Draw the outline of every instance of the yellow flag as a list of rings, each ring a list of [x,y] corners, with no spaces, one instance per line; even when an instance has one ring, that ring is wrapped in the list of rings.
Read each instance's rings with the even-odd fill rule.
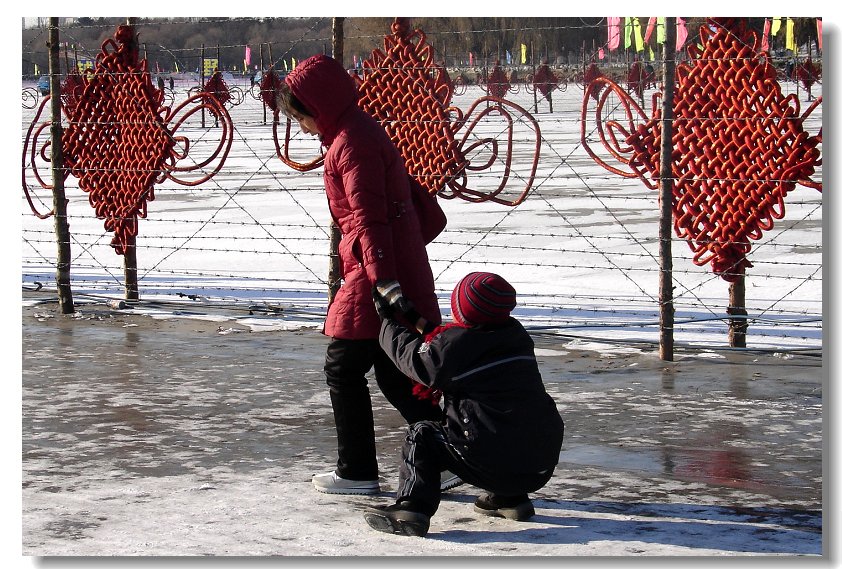
[[[777,35],[781,25],[781,18],[779,17],[773,17],[771,29],[771,35],[773,36]]]
[[[793,52],[797,52],[797,47],[794,34],[794,20],[790,18],[787,18],[786,27],[786,49],[792,50]]]
[[[527,48],[526,44],[521,44],[521,64],[525,64],[527,60]]]
[[[634,39],[637,52],[643,51],[644,47],[641,25],[638,17],[632,19],[633,27]]]

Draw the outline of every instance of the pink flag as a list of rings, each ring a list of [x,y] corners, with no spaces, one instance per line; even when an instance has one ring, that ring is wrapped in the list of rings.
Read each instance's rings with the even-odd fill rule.
[[[657,17],[650,17],[648,21],[647,27],[645,33],[644,39],[644,43],[648,43],[652,34],[655,29],[655,26],[657,21]]]
[[[620,39],[620,27],[621,17],[608,17],[608,46],[609,50],[614,50],[619,47]]]
[[[605,58],[605,53],[603,48],[601,46],[598,51],[598,58],[601,60]]]
[[[687,38],[688,33],[686,27],[684,19],[680,17],[676,17],[676,22],[677,29],[676,36],[676,51],[680,51],[682,48]]]
[[[247,45],[245,48],[245,53],[244,60],[246,65],[249,65],[251,62],[251,53],[250,46]]]
[[[472,66],[474,65],[474,56],[472,52],[469,52],[469,65]]]
[[[764,26],[761,43],[761,51],[768,53],[769,49],[769,38],[770,28],[771,24],[768,18],[764,18]]]

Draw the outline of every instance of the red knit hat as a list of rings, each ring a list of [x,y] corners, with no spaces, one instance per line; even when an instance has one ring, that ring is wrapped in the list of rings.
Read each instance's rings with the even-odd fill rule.
[[[498,275],[486,272],[472,272],[461,279],[454,289],[451,296],[451,306],[454,322],[464,326],[472,326],[486,323],[501,322],[507,318],[516,305],[516,291],[507,281]]]

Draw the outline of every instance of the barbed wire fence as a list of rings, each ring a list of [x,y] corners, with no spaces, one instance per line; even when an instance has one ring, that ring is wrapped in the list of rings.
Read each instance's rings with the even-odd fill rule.
[[[449,220],[446,230],[427,247],[443,311],[449,313],[449,291],[466,272],[484,269],[502,274],[519,290],[517,314],[533,332],[617,344],[650,344],[658,338],[658,194],[635,179],[623,179],[597,166],[582,148],[580,133],[584,86],[580,78],[593,53],[582,53],[582,63],[555,66],[562,83],[552,93],[552,113],[547,98],[525,82],[534,66],[499,61],[503,71],[524,78],[512,84],[505,97],[533,113],[540,126],[540,161],[527,199],[513,207],[491,202],[473,202],[457,198],[440,200]],[[272,129],[272,120],[249,74],[225,74],[230,88],[241,92],[230,109],[234,139],[224,168],[201,186],[186,187],[167,180],[157,186],[137,236],[139,307],[185,314],[224,310],[261,319],[262,325],[319,325],[327,306],[330,216],[323,190],[322,169],[299,173],[278,160]],[[750,346],[784,352],[820,353],[822,342],[822,193],[799,186],[787,196],[785,217],[755,242],[749,258],[753,266],[746,279]],[[728,285],[707,266],[696,266],[686,242],[672,238],[676,344],[726,347],[728,334]],[[123,260],[110,245],[111,238],[72,176],[66,182],[73,290],[76,297],[97,302],[123,298],[125,290]],[[24,289],[51,289],[56,269],[56,238],[52,223],[36,217],[22,197],[22,282]],[[180,60],[180,71],[152,72],[173,81],[166,94],[176,103],[203,84],[198,61],[217,46],[176,50],[161,46],[143,46],[141,57]],[[294,42],[261,48],[260,70],[282,69],[294,44],[320,54],[331,39],[306,32]],[[452,105],[464,109],[487,93],[487,85],[457,80]],[[304,160],[319,155],[319,142],[292,129],[290,148]],[[195,117],[188,126],[195,147],[212,138],[218,126]],[[30,195],[39,210],[51,209],[52,192],[25,178]],[[529,132],[515,129],[515,163],[532,143]],[[450,69],[455,77],[480,77],[491,69],[476,66]],[[477,176],[477,186],[496,187],[500,172],[488,171]],[[36,112],[24,96],[22,130],[24,138]],[[821,107],[804,121],[807,132],[818,132],[822,125]],[[383,41],[346,25],[346,37],[366,37],[376,49]],[[783,92],[808,97],[798,83],[781,78]],[[48,153],[23,157],[27,171],[30,159],[49,169]],[[80,48],[85,59],[95,60],[100,45]],[[645,101],[660,88],[656,81],[644,88]],[[614,64],[622,75],[629,63],[618,59]],[[60,31],[72,43],[73,25]],[[429,35],[427,41],[435,48],[438,36]],[[34,87],[24,78],[24,92]],[[493,123],[485,134],[494,135]]]

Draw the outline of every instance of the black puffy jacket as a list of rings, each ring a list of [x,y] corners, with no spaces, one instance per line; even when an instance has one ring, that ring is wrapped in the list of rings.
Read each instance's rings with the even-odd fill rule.
[[[504,323],[471,327],[447,327],[428,342],[421,336],[388,319],[383,321],[380,332],[380,343],[401,371],[420,383],[443,391],[448,439],[466,460],[510,474],[537,472],[557,466],[563,436],[564,424],[554,401],[545,390],[534,353],[534,342],[519,322],[509,317]]]

